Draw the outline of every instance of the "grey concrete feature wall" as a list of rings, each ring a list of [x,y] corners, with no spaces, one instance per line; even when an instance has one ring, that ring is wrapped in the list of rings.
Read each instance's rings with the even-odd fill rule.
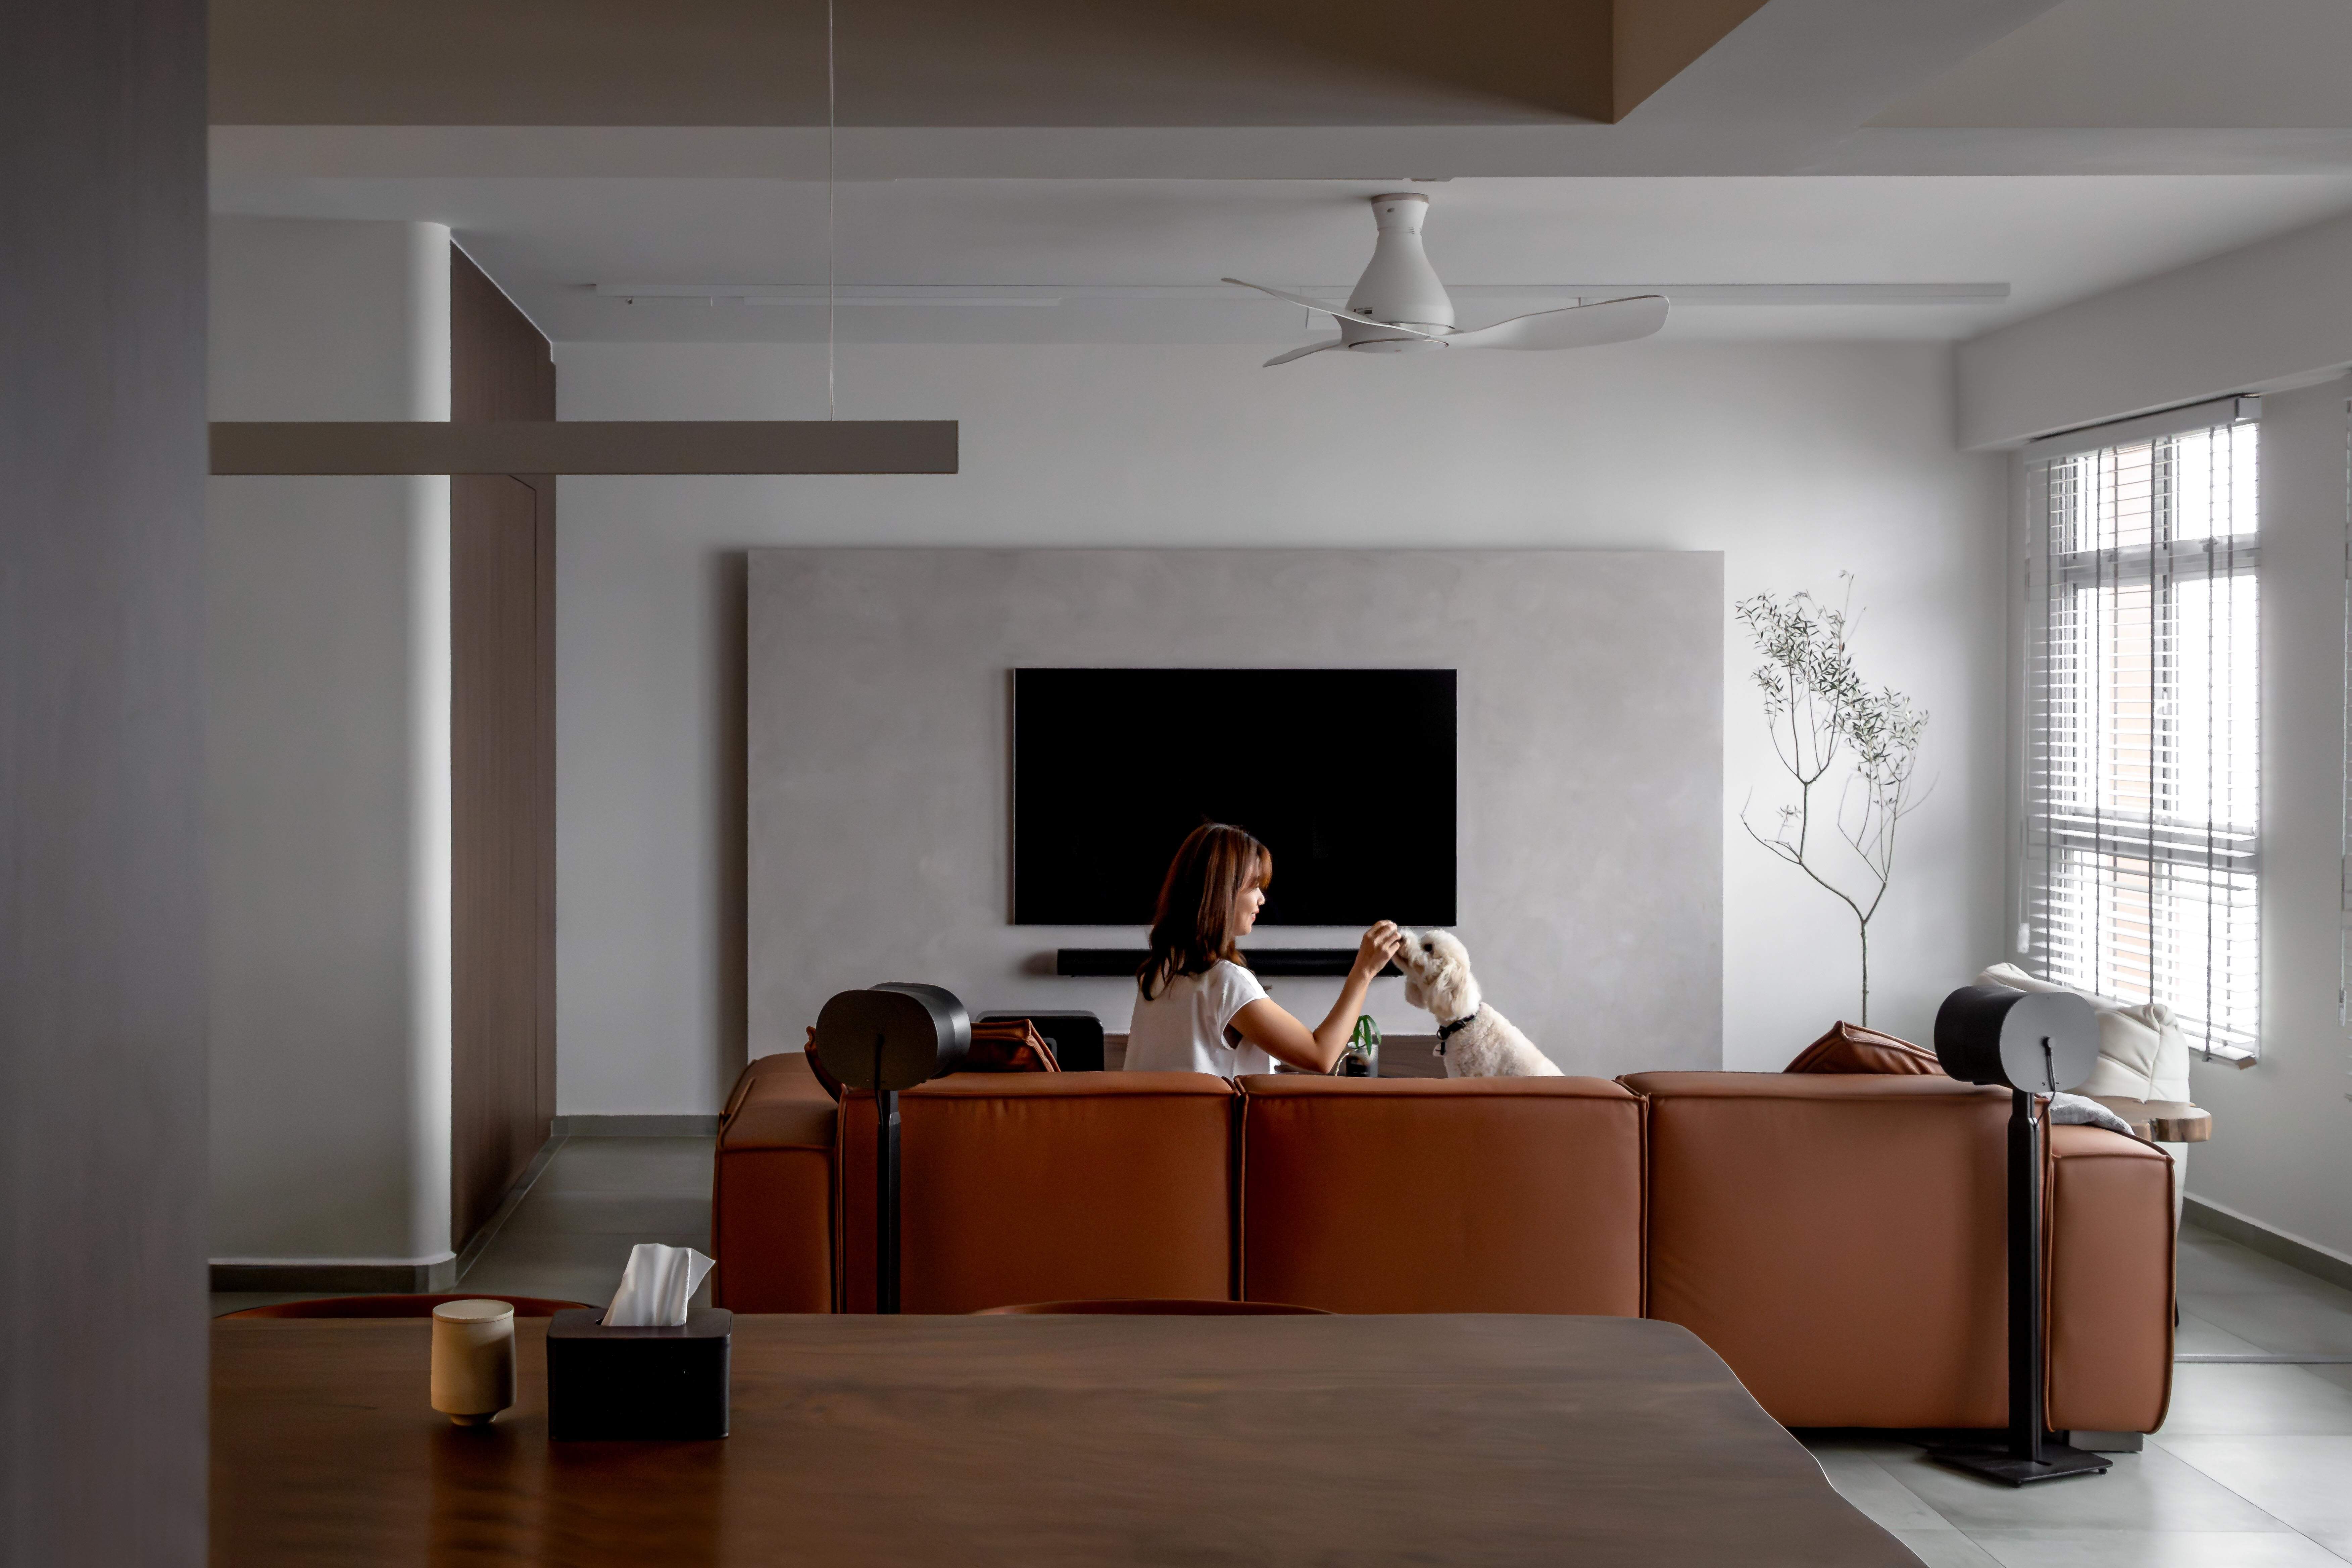
[[[2214,1140],[2193,1149],[2186,1173],[2192,1195],[2352,1262],[2352,1103],[2346,1099],[2347,1040],[2337,1013],[2346,607],[2345,596],[2347,399],[2352,382],[2339,381],[2264,399],[2262,440],[2263,1052],[2257,1067],[2193,1066],[2192,1091],[2215,1115]]]
[[[1317,358],[1265,373],[1247,348],[1205,346],[851,347],[839,363],[844,415],[962,420],[963,472],[940,478],[566,479],[559,555],[559,992],[562,1113],[709,1114],[719,1108],[744,1058],[744,552],[770,545],[1582,549],[1721,552],[1727,601],[1762,591],[1840,593],[1839,572],[1856,573],[1857,647],[1867,676],[1906,690],[1932,712],[1921,768],[1934,793],[1904,826],[1896,879],[1873,927],[1873,1024],[1923,1039],[1942,995],[2002,952],[2004,460],[1953,449],[1949,351],[1920,343],[1685,343],[1657,340],[1576,353]],[[1767,815],[1789,792],[1748,679],[1754,650],[1727,626],[1719,679],[1725,693],[1723,1041],[1727,1066],[1776,1070],[1857,1003],[1855,929],[1843,907],[1749,841],[1736,820],[1744,803]],[[559,342],[561,413],[567,418],[823,418],[826,372],[821,346]]]
[[[376,1268],[368,1278],[406,1280],[450,1261],[449,480],[440,478],[213,478],[208,489],[209,710],[205,802],[209,865],[213,1131],[211,1259],[225,1267]],[[211,408],[217,418],[447,419],[449,414],[449,235],[438,225],[220,218],[213,226]]]
[[[205,1055],[201,786],[205,163],[205,8],[175,0],[32,0],[11,7],[0,75],[0,1559],[11,1563],[199,1564],[205,1558]]]
[[[1086,1006],[1122,1031],[1135,995],[1131,982],[1053,977],[1051,953],[1059,945],[1141,945],[1144,929],[1010,925],[1010,672],[1027,666],[1429,666],[1459,670],[1457,926],[1492,1000],[1571,1074],[1720,1065],[1723,563],[1716,552],[1311,551],[1023,551],[775,549],[751,552],[749,588],[749,1026],[753,1042],[795,1043],[834,992],[890,979],[944,984],[974,1008]],[[1332,790],[1392,790],[1399,808],[1393,854],[1414,854],[1413,778],[1437,760],[1383,752],[1378,709],[1360,715],[1370,770],[1349,757],[1283,756],[1283,715],[1170,714],[1171,745],[1219,747],[1244,769],[1262,747],[1290,766],[1323,770]],[[1274,981],[1272,994],[1312,1024],[1331,1005],[1339,981]],[[1386,1029],[1425,1032],[1430,1022],[1386,980],[1370,1005]],[[1355,930],[1279,928],[1262,939],[1293,946],[1353,942]]]

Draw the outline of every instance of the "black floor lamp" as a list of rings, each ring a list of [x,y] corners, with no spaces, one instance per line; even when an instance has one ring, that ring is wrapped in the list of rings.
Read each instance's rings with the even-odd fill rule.
[[[877,1110],[876,1312],[893,1315],[899,1310],[899,1091],[959,1068],[971,1050],[971,1020],[960,999],[943,988],[921,984],[896,983],[836,994],[822,1009],[816,1026],[815,1049],[826,1070],[844,1085],[874,1091]]]
[[[2086,1000],[2072,993],[2026,993],[2001,986],[1979,985],[1958,989],[1944,1000],[1936,1021],[1934,1041],[1940,1064],[1954,1079],[2010,1088],[2012,1099],[2007,1135],[2007,1203],[2010,1420],[2006,1444],[1994,1449],[1939,1448],[1928,1452],[1939,1463],[2011,1486],[2108,1470],[2110,1459],[2052,1439],[2045,1427],[2045,1352],[2042,1303],[2042,1158],[2047,1115],[2038,1098],[2071,1089],[2086,1079],[2096,1064],[2099,1028]]]

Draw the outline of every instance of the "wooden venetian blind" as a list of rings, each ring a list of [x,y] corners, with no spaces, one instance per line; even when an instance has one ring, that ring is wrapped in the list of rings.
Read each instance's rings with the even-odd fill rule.
[[[2208,1056],[2252,1057],[2261,1032],[2258,431],[2253,399],[2230,399],[2190,413],[2188,427],[2146,434],[2147,425],[2087,435],[2028,452],[2028,736],[2023,877],[2028,967],[2053,982],[2127,1002],[2162,1001]]]

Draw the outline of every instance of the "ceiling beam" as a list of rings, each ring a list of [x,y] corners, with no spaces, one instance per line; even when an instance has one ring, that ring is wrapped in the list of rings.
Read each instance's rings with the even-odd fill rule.
[[[1622,124],[1330,128],[1035,130],[865,129],[839,135],[841,179],[1287,179],[1401,184],[1412,176],[1512,177],[1801,174],[1911,175],[2336,174],[2352,168],[2352,130],[2028,128],[1815,127],[1819,135],[1792,139],[1775,133],[1769,159],[1732,134],[1692,134],[1650,119],[1646,104]],[[211,186],[215,211],[268,216],[344,216],[308,182],[462,179],[735,178],[822,182],[824,132],[788,128],[709,128],[234,125],[211,130]],[[428,204],[408,216],[433,217],[438,209]]]
[[[1033,177],[1347,178],[1505,175],[1771,174],[1809,172],[1875,116],[2053,6],[2054,0],[1288,0],[1274,6],[1227,0],[869,0],[842,16],[837,172],[843,179]],[[326,9],[289,0],[221,0],[215,13],[215,174],[238,201],[237,176],[609,174],[818,178],[827,170],[822,5],[812,0],[682,0],[678,6],[562,6],[551,0],[486,8],[459,0],[362,0]],[[564,49],[544,47],[560,11]]]
[[[1803,171],[1889,106],[2053,7],[2049,0],[1769,0],[1625,116],[1618,132],[1647,133],[1696,153],[1706,148],[1719,173],[1770,174]]]
[[[959,472],[959,423],[944,421],[449,422],[215,422],[211,425],[211,472],[216,476],[336,476],[506,474],[640,475],[950,474]]]
[[[1622,119],[1716,45],[1765,4],[1767,0],[1613,0],[1611,26],[1611,121]]]

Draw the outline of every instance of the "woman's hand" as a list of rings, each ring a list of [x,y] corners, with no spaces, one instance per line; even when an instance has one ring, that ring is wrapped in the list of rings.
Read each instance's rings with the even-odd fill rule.
[[[1402,943],[1401,931],[1395,922],[1384,920],[1369,928],[1362,936],[1354,964],[1354,972],[1367,979],[1376,976]]]
[[[1366,1002],[1370,983],[1402,943],[1402,933],[1394,921],[1381,921],[1365,931],[1339,996],[1322,1024],[1311,1031],[1272,1000],[1264,997],[1249,1002],[1234,1014],[1233,1026],[1243,1037],[1280,1061],[1314,1072],[1328,1073],[1339,1061]]]

